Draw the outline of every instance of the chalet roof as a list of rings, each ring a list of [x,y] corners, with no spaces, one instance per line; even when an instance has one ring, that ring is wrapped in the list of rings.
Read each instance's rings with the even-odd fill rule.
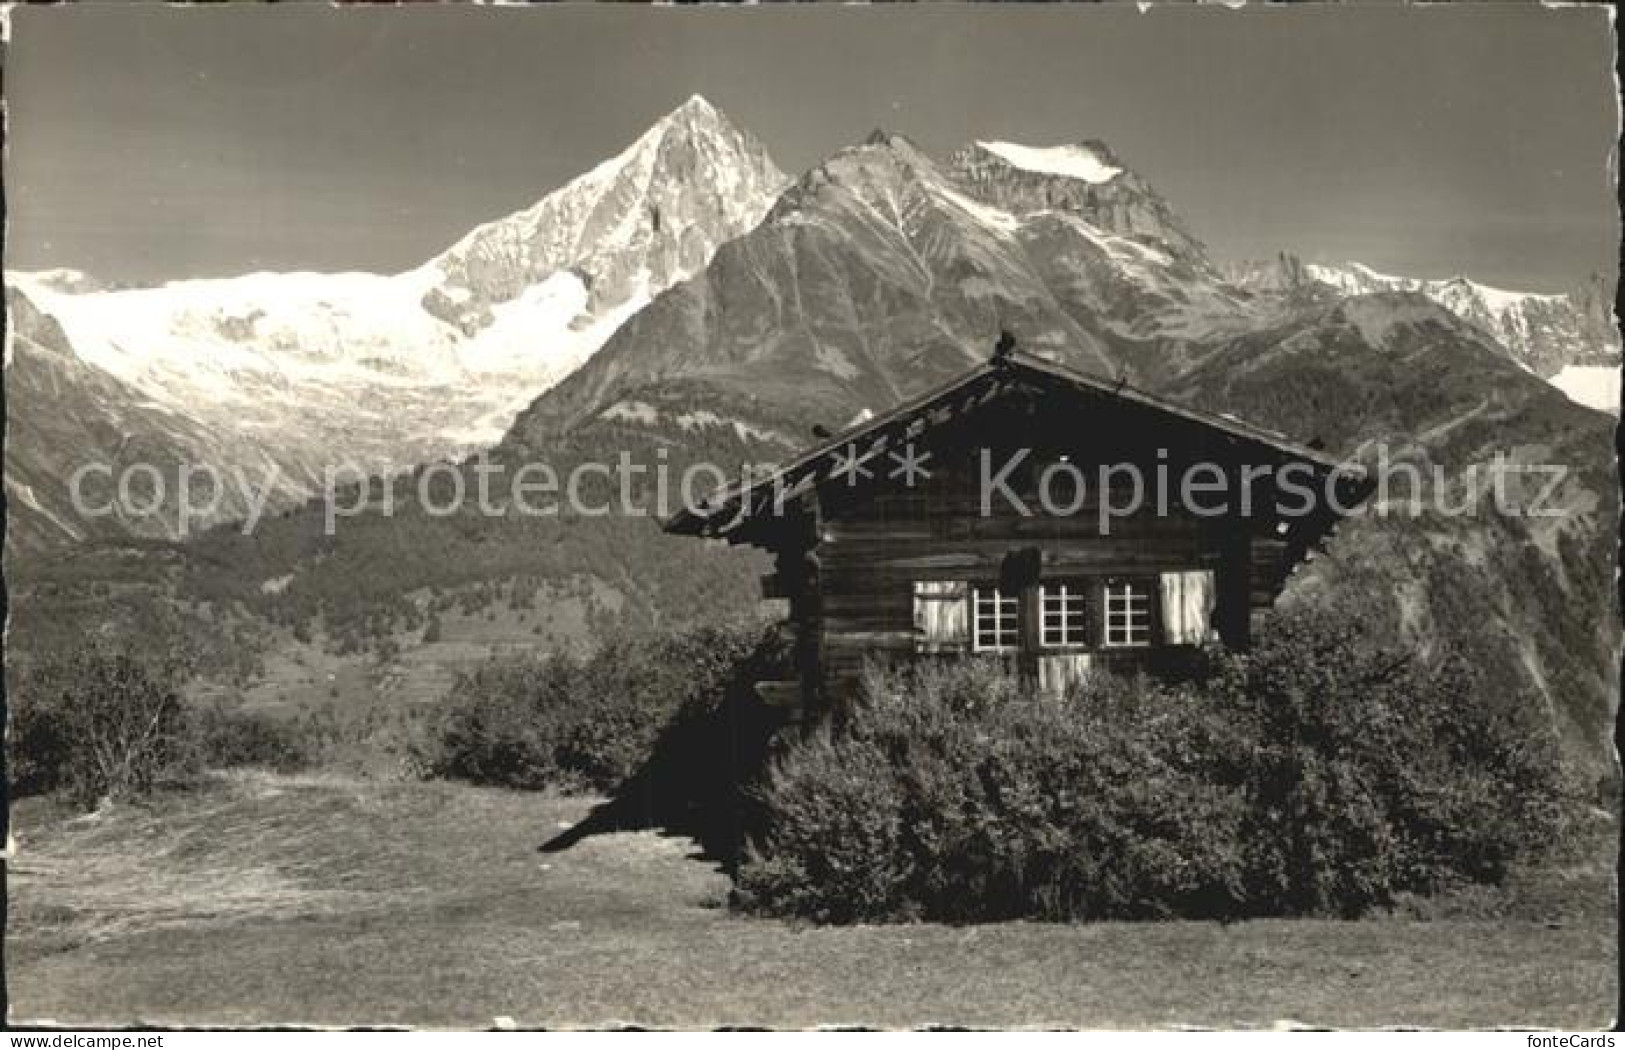
[[[1109,400],[1118,405],[1137,407],[1172,424],[1199,427],[1233,448],[1239,457],[1282,465],[1292,462],[1308,465],[1320,479],[1337,473],[1345,506],[1353,506],[1368,496],[1371,488],[1360,470],[1327,453],[1286,439],[1283,435],[1231,416],[1198,411],[1121,383],[1093,376],[1020,350],[997,355],[953,379],[832,436],[771,473],[718,487],[697,507],[683,508],[663,523],[666,532],[747,542],[761,542],[761,532],[749,525],[771,515],[774,499],[789,508],[832,479],[854,450],[862,460],[918,439],[929,430],[1013,390],[1027,388],[1088,401]],[[1316,513],[1299,520],[1292,537],[1304,546],[1321,538],[1336,522],[1336,513]]]

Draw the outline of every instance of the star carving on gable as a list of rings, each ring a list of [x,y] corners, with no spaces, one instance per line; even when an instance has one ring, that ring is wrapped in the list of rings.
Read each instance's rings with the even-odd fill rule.
[[[902,452],[893,451],[888,454],[895,464],[889,472],[891,478],[902,478],[906,486],[913,487],[918,481],[929,479],[931,474],[924,464],[932,457],[930,451],[918,450],[911,441]]]
[[[831,480],[839,479],[844,473],[849,487],[856,487],[859,478],[868,479],[874,475],[863,463],[870,458],[871,453],[859,454],[855,445],[849,442],[844,451],[836,451],[836,462],[831,472]]]

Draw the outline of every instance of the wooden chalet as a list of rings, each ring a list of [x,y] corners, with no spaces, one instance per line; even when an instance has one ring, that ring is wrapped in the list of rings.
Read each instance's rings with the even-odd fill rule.
[[[763,697],[813,716],[847,711],[866,660],[895,661],[979,655],[1006,661],[1048,691],[1060,691],[1091,668],[1176,669],[1211,638],[1235,648],[1248,646],[1253,615],[1271,606],[1290,575],[1372,489],[1362,474],[1323,453],[1228,416],[1208,415],[1020,351],[1004,340],[990,360],[942,386],[824,441],[774,473],[723,488],[667,521],[666,531],[763,547],[775,556],[775,571],[763,579],[764,598],[787,599],[796,636],[797,683],[763,683]],[[1131,469],[1142,478],[1143,500],[1133,508]],[[1201,479],[1184,492],[1180,480],[1197,463]],[[1155,490],[1159,468],[1168,481],[1161,499]]]

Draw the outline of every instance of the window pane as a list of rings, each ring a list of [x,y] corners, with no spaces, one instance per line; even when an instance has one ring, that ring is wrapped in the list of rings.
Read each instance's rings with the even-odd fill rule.
[[[1087,644],[1085,608],[1086,595],[1083,585],[1074,583],[1045,584],[1040,590],[1040,604],[1042,612],[1040,643],[1045,646],[1082,646]]]
[[[1151,640],[1150,629],[1151,597],[1149,585],[1141,581],[1121,581],[1107,584],[1104,591],[1105,641],[1108,646],[1148,646]]]
[[[1016,595],[1005,595],[992,588],[978,588],[974,590],[973,613],[973,649],[980,651],[999,651],[1015,648],[1017,641],[1016,619],[1018,602]]]

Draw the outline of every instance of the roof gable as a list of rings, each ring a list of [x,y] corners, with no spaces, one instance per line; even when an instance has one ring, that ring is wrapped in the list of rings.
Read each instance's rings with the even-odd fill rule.
[[[888,451],[902,448],[949,422],[957,421],[1000,398],[1022,390],[1083,405],[1102,404],[1145,414],[1148,421],[1197,436],[1203,443],[1227,448],[1235,460],[1276,465],[1301,464],[1319,479],[1331,478],[1347,507],[1358,503],[1370,493],[1362,472],[1319,450],[1292,442],[1280,434],[1232,417],[1194,410],[1121,383],[1104,380],[1001,344],[1002,352],[956,378],[828,438],[768,475],[718,488],[698,506],[680,509],[663,526],[669,532],[770,546],[775,523],[784,519],[821,487],[841,479],[854,461],[868,463]],[[1329,531],[1338,515],[1321,511],[1291,531],[1305,545]]]

